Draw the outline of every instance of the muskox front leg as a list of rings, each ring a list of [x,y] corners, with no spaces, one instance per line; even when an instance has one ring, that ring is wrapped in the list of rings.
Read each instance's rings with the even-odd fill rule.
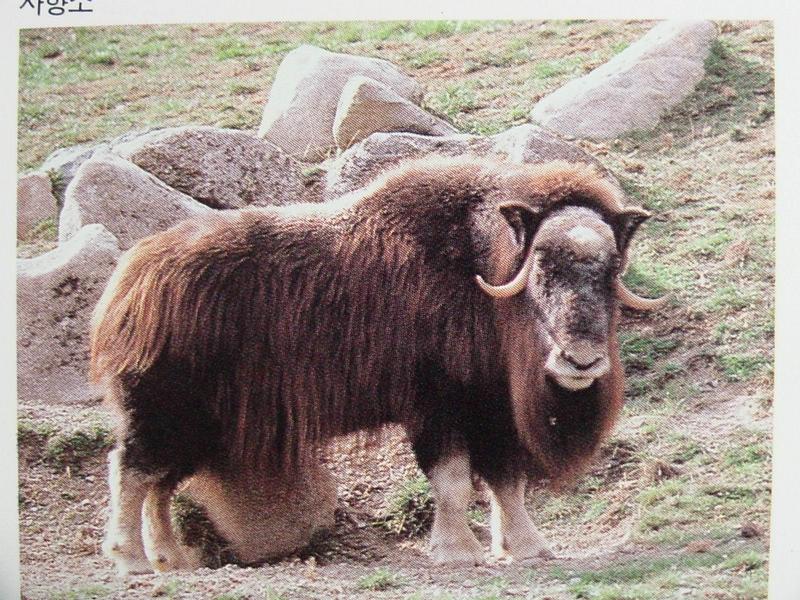
[[[468,526],[467,511],[472,494],[472,481],[470,463],[466,452],[457,451],[444,456],[427,471],[435,503],[435,513],[430,544],[431,555],[435,563],[440,564],[479,565],[485,562],[483,547]]]
[[[102,548],[105,555],[113,560],[120,575],[124,576],[130,574],[149,573],[153,570],[145,554],[142,535],[142,511],[145,498],[154,482],[154,478],[126,465],[124,459],[124,449],[119,447],[110,452],[108,457],[110,498],[110,515],[105,539]]]
[[[515,477],[497,482],[490,482],[491,494],[491,552],[497,558],[512,558],[517,561],[554,558],[555,556],[537,529],[525,508],[524,502],[527,479],[520,475]]]

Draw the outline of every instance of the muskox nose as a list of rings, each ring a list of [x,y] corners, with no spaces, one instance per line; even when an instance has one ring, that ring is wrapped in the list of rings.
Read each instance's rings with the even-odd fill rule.
[[[583,371],[587,370],[599,363],[602,359],[603,355],[596,353],[593,359],[591,355],[587,356],[585,354],[577,356],[571,354],[565,350],[561,350],[561,356],[578,370]]]
[[[553,346],[546,362],[545,369],[555,380],[559,385],[568,389],[577,390],[588,387],[598,378],[606,374],[610,368],[610,361],[604,346],[587,342],[577,342],[560,347],[556,345]]]
[[[605,347],[601,345],[587,341],[579,340],[568,344],[561,347],[561,357],[576,369],[583,371],[589,370],[600,362],[606,355]]]

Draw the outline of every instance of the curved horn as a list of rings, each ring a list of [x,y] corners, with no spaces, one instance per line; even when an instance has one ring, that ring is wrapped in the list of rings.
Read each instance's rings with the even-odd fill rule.
[[[527,256],[520,270],[512,280],[504,285],[496,286],[487,283],[481,275],[475,275],[476,282],[483,291],[490,296],[497,298],[507,298],[515,295],[521,292],[526,286],[528,277],[533,266],[534,258],[533,244],[531,243]]]
[[[669,296],[667,295],[654,299],[648,299],[637,295],[627,288],[619,278],[617,278],[615,284],[617,296],[622,304],[626,306],[637,310],[646,311],[656,310],[662,307],[667,303]]]

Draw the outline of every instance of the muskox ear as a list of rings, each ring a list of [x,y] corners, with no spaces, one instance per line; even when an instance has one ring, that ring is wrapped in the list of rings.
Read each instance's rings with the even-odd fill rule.
[[[499,205],[499,210],[511,228],[516,242],[521,247],[525,247],[532,239],[541,220],[541,216],[533,211],[529,206],[521,202],[513,201],[508,201]]]
[[[617,243],[620,251],[624,251],[628,246],[634,234],[641,224],[648,219],[651,215],[648,211],[638,207],[627,207],[616,218],[615,230],[616,230]]]

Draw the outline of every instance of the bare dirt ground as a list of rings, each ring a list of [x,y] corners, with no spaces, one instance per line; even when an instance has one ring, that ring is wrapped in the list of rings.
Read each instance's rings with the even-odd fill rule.
[[[663,119],[657,130],[603,143],[579,142],[619,175],[632,199],[656,213],[640,233],[627,283],[646,295],[672,294],[672,305],[655,315],[626,314],[620,331],[627,378],[626,407],[620,424],[587,475],[561,494],[529,488],[528,506],[559,558],[535,565],[493,563],[472,569],[435,568],[425,555],[427,510],[410,510],[401,517],[420,526],[421,536],[398,535],[385,527],[393,496],[413,488],[423,506],[429,501],[401,432],[389,432],[379,447],[338,449],[329,460],[340,489],[336,531],[302,554],[256,568],[226,567],[118,580],[109,561],[99,555],[107,504],[105,455],[111,442],[108,418],[99,406],[53,407],[43,399],[19,404],[21,569],[23,597],[80,600],[94,598],[206,598],[210,599],[369,598],[598,598],[612,600],[685,597],[730,599],[767,597],[771,445],[774,152],[771,28],[768,23],[722,22],[719,38],[698,91]],[[301,42],[393,60],[429,87],[424,103],[467,132],[490,134],[523,122],[537,98],[602,63],[644,33],[652,23],[563,21],[545,22],[173,26],[29,31],[21,36],[19,170],[33,168],[54,148],[114,136],[134,128],[199,123],[254,129],[272,77],[284,53]],[[55,244],[53,223],[17,247],[22,257],[43,251]],[[478,488],[472,526],[488,546],[485,503]]]

